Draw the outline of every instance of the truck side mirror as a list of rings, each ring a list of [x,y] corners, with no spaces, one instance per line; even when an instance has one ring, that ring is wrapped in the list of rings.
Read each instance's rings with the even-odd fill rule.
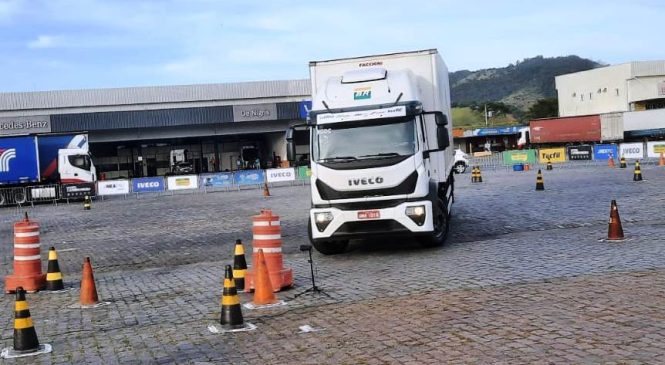
[[[436,112],[434,113],[435,117],[435,124],[438,126],[445,126],[448,124],[448,120],[446,115],[441,112]]]
[[[445,125],[438,125],[437,128],[437,140],[438,148],[441,150],[445,150],[450,144],[448,129]]]
[[[286,140],[287,160],[291,162],[295,162],[295,158],[296,150],[295,152],[294,134],[295,130],[292,126],[286,130],[286,134],[285,136]]]

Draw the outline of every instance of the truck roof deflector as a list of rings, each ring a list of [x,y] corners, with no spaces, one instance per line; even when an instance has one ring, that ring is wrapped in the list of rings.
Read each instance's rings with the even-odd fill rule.
[[[342,76],[341,84],[364,82],[381,80],[386,79],[387,75],[387,70],[384,68],[368,68],[366,69],[362,69],[345,72]]]

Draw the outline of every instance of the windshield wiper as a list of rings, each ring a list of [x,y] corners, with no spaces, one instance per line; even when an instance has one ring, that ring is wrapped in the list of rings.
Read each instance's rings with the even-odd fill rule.
[[[373,158],[377,157],[381,158],[386,157],[392,157],[401,156],[401,154],[393,152],[390,152],[386,153],[381,153],[365,155],[360,156],[358,157],[365,158]]]
[[[353,156],[334,156],[336,157],[331,157],[322,159],[321,161],[324,162],[348,162],[357,160],[357,158]]]

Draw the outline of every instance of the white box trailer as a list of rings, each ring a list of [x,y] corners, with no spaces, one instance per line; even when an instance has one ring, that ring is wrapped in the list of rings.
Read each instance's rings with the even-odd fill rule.
[[[310,75],[312,86],[312,109],[309,114],[312,200],[309,234],[313,245],[325,255],[344,251],[349,239],[398,235],[419,236],[425,245],[438,245],[444,242],[447,234],[454,189],[452,170],[454,163],[448,70],[437,50],[420,51],[311,62]],[[287,131],[287,149],[290,161],[294,157],[293,128]]]

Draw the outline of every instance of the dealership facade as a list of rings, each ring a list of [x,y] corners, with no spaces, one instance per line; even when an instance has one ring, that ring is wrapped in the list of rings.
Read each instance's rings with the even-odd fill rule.
[[[10,93],[0,93],[0,136],[28,134],[68,134],[87,133],[91,152],[100,175],[108,179],[166,175],[170,170],[172,150],[186,150],[195,173],[231,171],[241,168],[256,167],[257,158],[262,168],[287,165],[284,133],[289,125],[300,123],[305,119],[310,97],[310,80],[287,80],[220,84],[121,88]],[[308,138],[304,133],[296,136],[299,159],[307,160]]]

